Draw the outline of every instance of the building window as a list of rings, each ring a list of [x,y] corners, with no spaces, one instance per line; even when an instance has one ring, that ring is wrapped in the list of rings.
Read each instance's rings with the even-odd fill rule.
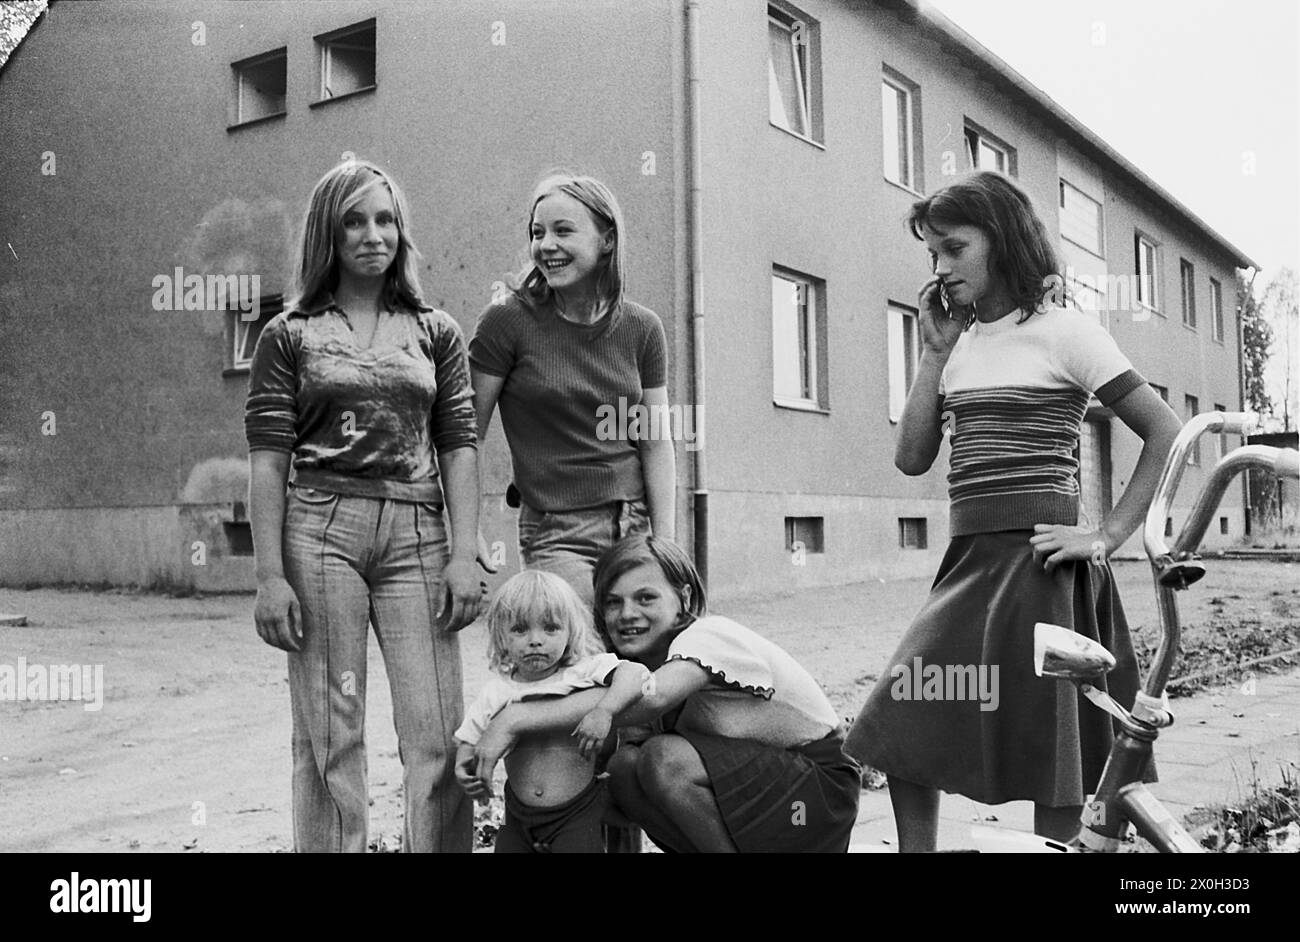
[[[1221,459],[1229,452],[1230,448],[1227,434],[1220,434],[1218,437],[1218,458]],[[1214,406],[1214,410],[1222,413],[1227,411],[1224,405],[1217,403]]]
[[[1106,286],[1106,276],[1085,272],[1076,271],[1072,265],[1067,263],[1065,277],[1065,296],[1063,306],[1067,304],[1075,309],[1092,317],[1108,331],[1110,330],[1110,305],[1117,302],[1096,286]]]
[[[244,312],[237,308],[227,311],[227,341],[226,372],[246,373],[251,366],[253,353],[262,331],[268,322],[283,310],[283,297],[279,295],[260,297],[257,318],[249,320]]]
[[[1168,404],[1169,401],[1168,388],[1153,383],[1148,384],[1155,390],[1164,403]]]
[[[1219,530],[1221,535],[1229,535],[1229,518],[1225,516],[1219,516]]]
[[[1199,412],[1199,400],[1197,396],[1185,395],[1185,413],[1186,417],[1185,422],[1196,416]],[[1200,445],[1199,437],[1191,446],[1188,453],[1187,463],[1191,465],[1197,465],[1201,464]]]
[[[802,552],[810,554],[824,554],[824,517],[785,517],[785,541],[786,551],[792,554]]]
[[[820,140],[820,72],[817,59],[819,39],[816,21],[789,6],[770,4],[768,8],[769,62],[769,102],[771,123],[796,135],[815,141]]]
[[[882,131],[884,175],[887,180],[917,192],[921,190],[920,169],[916,153],[917,129],[919,125],[919,88],[892,70],[887,70],[882,80]]]
[[[1183,324],[1195,330],[1197,325],[1195,303],[1195,288],[1194,265],[1185,259],[1180,259],[1181,303]]]
[[[376,20],[371,20],[315,37],[317,45],[320,77],[319,101],[326,101],[374,88],[376,84]]]
[[[927,518],[898,518],[899,530],[899,544],[902,549],[927,549]]]
[[[1221,284],[1218,280],[1210,278],[1210,295],[1212,326],[1212,336],[1215,341],[1224,342],[1224,321],[1222,303],[1222,291]]]
[[[900,420],[919,360],[920,353],[918,317],[917,312],[890,304],[888,311],[887,337],[889,365],[889,418],[892,423]]]
[[[231,522],[227,521],[222,524],[230,556],[254,556],[254,550],[250,523],[244,519]]]
[[[286,114],[287,62],[287,47],[232,64],[235,81],[234,125],[242,124]]]
[[[1102,236],[1102,207],[1100,203],[1088,196],[1062,178],[1059,182],[1060,223],[1062,237],[1098,256],[1104,256]]]
[[[972,169],[994,171],[1015,177],[1015,151],[1006,144],[987,132],[968,122],[965,129],[965,141],[968,166]]]
[[[1136,267],[1138,279],[1138,302],[1148,308],[1156,311],[1159,306],[1158,290],[1159,286],[1156,243],[1146,237],[1139,234],[1135,238]]]
[[[776,270],[772,276],[772,299],[774,400],[778,405],[816,409],[825,407],[825,321],[824,282],[784,270]]]

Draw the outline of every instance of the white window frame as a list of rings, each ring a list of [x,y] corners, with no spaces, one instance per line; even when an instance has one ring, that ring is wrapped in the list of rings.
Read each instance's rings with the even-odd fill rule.
[[[1159,283],[1159,244],[1141,233],[1135,235],[1136,247],[1136,264],[1138,280],[1138,303],[1151,310],[1159,313],[1160,296]]]
[[[882,76],[881,90],[882,152],[885,180],[915,192],[919,192],[914,128],[916,124],[916,98],[911,87],[887,74]],[[891,154],[887,146],[890,139],[885,130],[892,125],[900,125],[899,149],[906,164],[898,178],[890,175],[891,164],[896,164],[899,156],[898,150]],[[898,95],[902,105],[902,121],[897,109],[887,109],[886,88]]]
[[[1225,325],[1222,304],[1222,286],[1220,281],[1212,277],[1209,279],[1210,285],[1211,322],[1212,339],[1220,343],[1224,342]]]
[[[794,408],[820,410],[818,365],[817,326],[818,285],[811,280],[789,271],[774,268],[771,273],[773,293],[772,324],[773,354],[773,400],[775,404]],[[778,390],[776,384],[779,360],[789,350],[784,350],[778,332],[776,297],[777,281],[796,286],[796,318],[803,322],[796,324],[796,336],[802,331],[803,349],[795,352],[796,360],[802,355],[802,362],[797,362],[800,384],[804,392],[797,396],[790,396]]]
[[[349,46],[349,40],[361,34],[374,34],[374,41],[367,47],[357,46],[353,48],[368,49],[374,59],[372,72],[377,73],[377,34],[376,19],[371,19],[320,35],[315,37],[320,65],[318,96],[318,103],[333,100],[373,89],[377,86],[377,76],[372,75],[371,83],[335,93],[330,88],[333,71],[334,49]]]
[[[1099,257],[1105,257],[1104,219],[1104,209],[1101,203],[1062,177],[1059,181],[1059,205],[1062,238],[1090,253]],[[1096,245],[1088,245],[1070,235],[1065,224],[1067,217],[1067,202],[1077,202],[1088,204],[1095,209],[1096,225]]]
[[[813,31],[816,25],[812,19],[782,6],[768,3],[769,122],[774,126],[820,147],[815,128],[817,103],[814,99],[815,73]],[[788,34],[788,46],[796,87],[796,98],[802,131],[778,119],[785,114],[785,107],[776,73],[776,64],[772,61],[770,37],[773,25]],[[794,27],[797,22],[804,26],[802,41],[796,41]]]
[[[1185,394],[1184,399],[1184,407],[1186,414],[1185,423],[1198,414],[1200,409],[1199,402],[1199,397]],[[1191,445],[1187,454],[1187,465],[1198,466],[1201,464],[1200,438],[1196,438]]]
[[[1217,436],[1218,448],[1217,460],[1220,460],[1227,455],[1231,449],[1228,442],[1228,438],[1227,434],[1221,433]],[[1218,412],[1226,412],[1227,410],[1225,406],[1216,402],[1213,409]]]
[[[967,121],[964,131],[964,138],[968,163],[971,170],[990,170],[1001,173],[1009,177],[1015,177],[1014,148]],[[1001,157],[1002,166],[986,167],[980,157],[985,149]],[[975,137],[975,146],[971,145],[971,136]]]
[[[1095,287],[1084,283],[1076,277],[1066,277],[1066,286],[1070,306],[1082,313],[1092,317],[1110,333],[1111,327],[1109,305],[1112,301]]]
[[[920,358],[920,326],[917,311],[891,303],[887,310],[887,328],[889,403],[889,419],[892,424],[900,421],[906,401]]]
[[[1182,322],[1184,326],[1194,331],[1198,329],[1195,301],[1195,264],[1185,258],[1180,258],[1180,293]]]

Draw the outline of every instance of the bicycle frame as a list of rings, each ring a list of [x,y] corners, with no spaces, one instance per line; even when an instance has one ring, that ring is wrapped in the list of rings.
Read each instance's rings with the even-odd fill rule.
[[[1195,416],[1184,426],[1174,443],[1145,518],[1143,544],[1151,565],[1158,602],[1161,641],[1145,682],[1128,716],[1120,719],[1120,729],[1093,800],[1085,809],[1077,842],[1083,850],[1115,852],[1126,835],[1129,822],[1161,852],[1203,852],[1201,848],[1142,783],[1159,730],[1174,723],[1164,691],[1178,648],[1181,630],[1175,592],[1187,588],[1206,573],[1195,553],[1230,481],[1244,469],[1262,469],[1293,478],[1300,478],[1300,451],[1255,445],[1240,446],[1220,459],[1210,473],[1172,549],[1165,544],[1164,527],[1192,445],[1203,433],[1247,435],[1254,427],[1254,417],[1247,413],[1210,412]]]

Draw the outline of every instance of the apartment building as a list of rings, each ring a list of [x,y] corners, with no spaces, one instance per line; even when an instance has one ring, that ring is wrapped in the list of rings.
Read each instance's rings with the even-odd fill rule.
[[[892,465],[898,418],[918,352],[916,291],[927,275],[925,254],[902,224],[911,202],[974,166],[1010,173],[1033,197],[1058,242],[1077,306],[1106,325],[1137,367],[1181,415],[1242,404],[1234,271],[1253,262],[1104,142],[940,14],[911,2],[657,0],[650,2],[357,3],[54,4],[0,72],[0,196],[9,248],[0,253],[0,409],[0,582],[135,582],[212,590],[252,587],[242,416],[249,358],[261,327],[284,304],[299,219],[316,178],[349,153],[387,166],[408,191],[427,298],[472,332],[477,315],[524,256],[528,192],[544,170],[568,165],[606,180],[628,216],[629,295],[660,313],[670,340],[669,397],[694,420],[677,443],[679,539],[706,563],[715,595],[931,574],[947,539],[946,450],[926,476],[905,478]],[[1139,440],[1095,402],[1080,447],[1080,483],[1088,519],[1099,521],[1128,482]],[[509,571],[518,564],[512,512],[502,499],[511,473],[498,422],[486,446],[487,534]],[[1232,492],[1213,538],[1232,543],[1244,532],[1242,498]],[[1207,442],[1185,478],[1189,491],[1225,442]]]

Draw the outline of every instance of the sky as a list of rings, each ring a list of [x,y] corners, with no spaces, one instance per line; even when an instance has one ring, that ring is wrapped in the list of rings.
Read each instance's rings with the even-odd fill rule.
[[[1300,4],[1295,0],[932,0],[928,2],[1063,107],[1261,267],[1257,290],[1283,265],[1300,272]]]

